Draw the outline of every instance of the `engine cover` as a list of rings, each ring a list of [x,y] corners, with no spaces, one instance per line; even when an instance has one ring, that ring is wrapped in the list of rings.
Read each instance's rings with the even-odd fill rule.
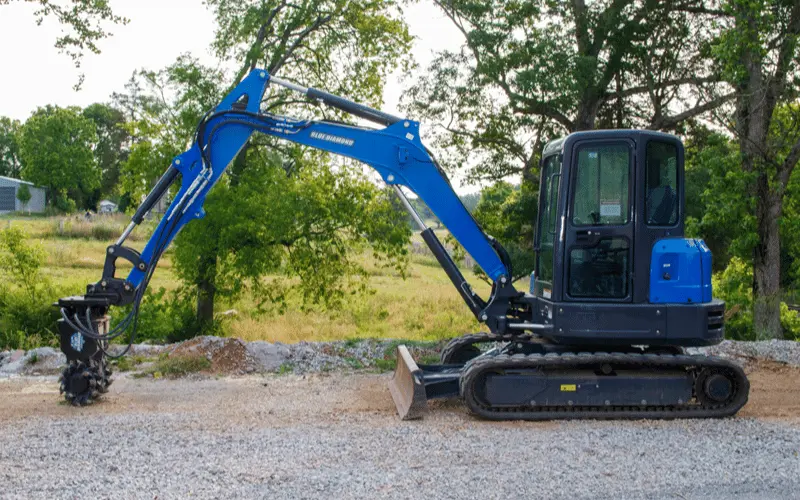
[[[649,299],[650,303],[670,303],[674,304],[697,303],[707,303],[712,301],[711,267],[711,253],[703,240],[693,239],[676,238],[659,240],[654,245],[651,259]]]

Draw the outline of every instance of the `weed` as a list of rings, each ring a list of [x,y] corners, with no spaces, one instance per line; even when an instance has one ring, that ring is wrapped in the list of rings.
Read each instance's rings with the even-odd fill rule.
[[[396,359],[392,357],[387,359],[379,359],[375,360],[375,367],[382,371],[394,371],[396,367]]]
[[[130,371],[134,368],[133,362],[129,356],[125,356],[123,357],[112,361],[111,364],[116,367],[117,371],[121,372],[125,372]]]
[[[436,364],[440,363],[440,355],[436,354],[426,354],[421,356],[416,360],[418,364]]]
[[[211,368],[211,362],[206,358],[202,356],[175,356],[171,357],[160,357],[153,366],[144,372],[152,374],[154,378],[160,378],[160,376],[173,377],[178,377],[207,370]]]
[[[404,345],[409,348],[415,348],[418,350],[426,350],[438,348],[439,343],[432,341],[418,341],[407,339],[405,340],[394,340],[389,342],[383,353],[385,358],[396,356],[396,350],[399,345]]]
[[[138,366],[149,361],[153,361],[153,359],[146,357],[142,355],[130,355],[111,361],[116,367],[118,371],[123,372],[132,371]]]
[[[293,372],[293,365],[290,363],[285,363],[280,366],[278,373],[279,375],[283,375],[288,374]]]
[[[344,357],[345,360],[352,368],[357,370],[362,369],[365,367],[363,363],[359,360],[353,357]]]

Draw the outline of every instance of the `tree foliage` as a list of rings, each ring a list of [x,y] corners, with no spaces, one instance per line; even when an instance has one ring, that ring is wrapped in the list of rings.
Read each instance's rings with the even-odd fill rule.
[[[94,189],[99,186],[100,177],[96,165],[93,149],[98,140],[94,123],[83,116],[79,108],[62,108],[49,106],[37,110],[24,124],[21,135],[20,150],[24,165],[22,176],[37,185],[47,187],[50,204],[63,205],[59,208],[67,208],[66,200],[74,200],[82,208],[90,208],[87,204]]]
[[[379,255],[381,261],[404,272],[409,231],[403,214],[396,211],[384,190],[354,175],[362,169],[322,153],[263,136],[254,136],[206,200],[207,218],[189,225],[176,240],[176,266],[189,291],[198,294],[198,317],[207,325],[211,323],[216,299],[236,297],[245,287],[266,303],[283,302],[290,287],[300,291],[304,304],[330,306],[339,303],[349,293],[365,289],[367,274],[357,257],[369,250]],[[202,115],[217,104],[223,94],[253,67],[265,67],[277,75],[378,105],[387,73],[406,53],[411,42],[404,23],[395,17],[396,5],[392,2],[363,1],[239,2],[216,0],[208,2],[219,22],[213,48],[221,59],[241,69],[232,78],[184,56],[163,71],[138,73],[114,103],[129,117],[133,147],[123,166],[124,189],[137,197],[148,189],[174,156],[184,149]],[[312,106],[295,96],[273,89],[261,108],[271,112],[343,116]],[[268,285],[262,279],[267,273],[275,277]]]
[[[31,199],[32,195],[29,188],[27,184],[21,184],[17,189],[16,198],[20,201],[22,205],[24,210]]]
[[[175,156],[181,153],[191,139],[199,120],[206,111],[216,106],[221,98],[221,84],[223,77],[220,71],[203,65],[190,55],[182,55],[172,64],[158,71],[142,70],[135,72],[125,87],[125,92],[112,95],[113,108],[120,111],[125,120],[125,137],[130,143],[129,151],[120,151],[118,194],[138,201],[147,194]]]
[[[108,104],[96,103],[85,108],[82,114],[94,123],[97,134],[97,142],[93,148],[96,164],[101,176],[100,184],[94,194],[92,205],[99,201],[100,197],[113,195],[120,180],[120,166],[126,160],[129,153],[128,149],[129,135],[124,114],[118,109]]]
[[[206,202],[207,216],[201,223],[191,224],[183,231],[176,247],[175,261],[179,275],[184,281],[199,287],[210,282],[216,296],[229,299],[237,297],[245,288],[261,300],[260,304],[285,304],[288,290],[299,289],[305,305],[336,306],[352,292],[366,289],[368,275],[361,262],[362,252],[370,250],[384,263],[402,273],[405,267],[409,229],[402,212],[395,210],[385,192],[366,180],[360,179],[349,169],[336,169],[328,162],[309,162],[288,176],[280,156],[262,150],[250,149],[248,165],[234,187],[229,182],[215,187]],[[210,266],[203,261],[214,258],[216,265]],[[275,276],[268,281],[262,281],[265,275]],[[296,283],[291,277],[301,278]]]
[[[19,136],[21,125],[19,121],[4,117],[0,117],[0,175],[16,178],[20,177],[22,167],[19,148]]]
[[[706,69],[700,53],[709,34],[698,18],[706,15],[696,12],[691,23],[685,10],[696,2],[633,1],[608,0],[593,2],[574,0],[568,2],[435,0],[464,38],[462,50],[440,52],[421,79],[412,87],[405,102],[408,111],[436,123],[435,144],[446,150],[445,163],[451,168],[467,164],[471,179],[498,180],[513,174],[535,183],[539,155],[546,140],[570,131],[635,126],[667,129],[720,103],[731,96],[708,98],[696,87],[715,83],[720,78]]]
[[[381,104],[383,85],[390,71],[407,62],[411,39],[395,0],[306,0],[295,2],[284,0],[247,0],[243,1],[221,0],[209,0],[208,4],[214,12],[218,26],[213,47],[219,58],[236,64],[240,69],[233,82],[240,80],[248,71],[257,66],[267,69],[270,73],[376,106]],[[282,96],[272,96],[277,108],[288,104]]]

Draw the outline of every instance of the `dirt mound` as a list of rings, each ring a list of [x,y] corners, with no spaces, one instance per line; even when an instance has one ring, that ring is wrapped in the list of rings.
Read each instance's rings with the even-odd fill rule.
[[[254,362],[248,352],[245,344],[242,340],[234,338],[204,337],[198,337],[179,344],[169,355],[170,358],[179,357],[206,357],[211,363],[210,371],[215,373],[240,374],[251,372]]]

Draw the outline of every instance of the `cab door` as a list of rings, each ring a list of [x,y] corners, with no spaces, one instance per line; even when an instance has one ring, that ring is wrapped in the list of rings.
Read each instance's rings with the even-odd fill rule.
[[[629,140],[621,139],[609,140],[580,140],[572,146],[569,172],[570,184],[564,239],[564,267],[563,298],[567,301],[608,302],[629,302],[632,298],[633,283],[634,219],[633,213],[635,145]]]

